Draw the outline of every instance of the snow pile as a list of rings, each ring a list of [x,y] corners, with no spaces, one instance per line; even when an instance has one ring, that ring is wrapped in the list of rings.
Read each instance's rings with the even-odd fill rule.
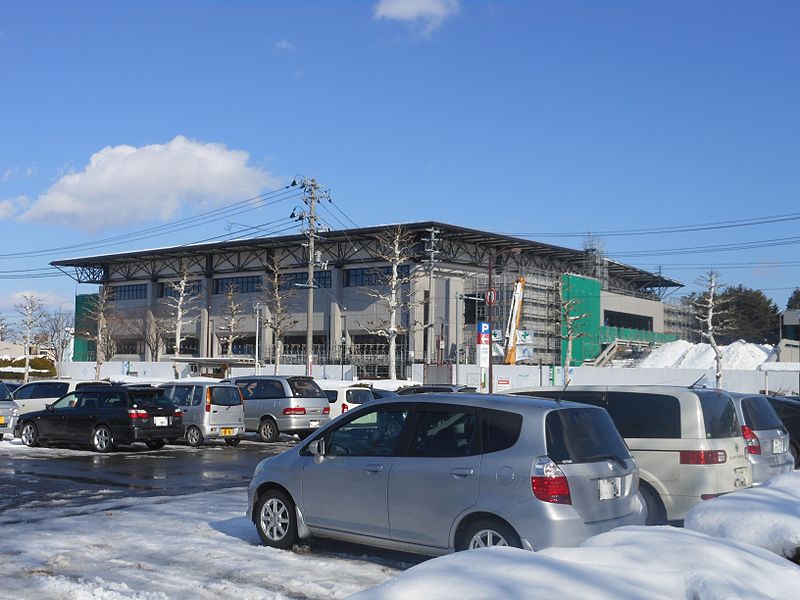
[[[673,368],[706,370],[714,368],[715,355],[712,346],[704,343],[694,344],[681,339],[664,344],[657,348],[644,359],[639,366],[643,368]],[[727,346],[720,346],[723,355],[722,364],[723,369],[740,370],[755,370],[772,355],[772,346],[749,343],[739,340]]]
[[[438,558],[412,568],[387,583],[354,597],[359,600],[405,600],[409,598],[457,598],[461,600],[495,598],[565,598],[601,600],[614,600],[652,598],[702,598],[706,600],[737,598],[795,598],[800,585],[800,568],[758,547],[671,527],[625,527],[591,538],[579,548],[554,548],[534,553],[512,548],[495,548],[467,551]]]
[[[800,561],[800,472],[796,471],[776,477],[759,487],[740,491],[697,505],[691,509],[685,520],[685,527],[711,535],[750,543],[759,546],[784,557],[793,557]]]

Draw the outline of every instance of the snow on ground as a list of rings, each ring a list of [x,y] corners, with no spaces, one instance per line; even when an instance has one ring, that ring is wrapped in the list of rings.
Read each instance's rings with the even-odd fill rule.
[[[800,567],[763,549],[738,542],[709,537],[699,533],[671,527],[625,527],[592,538],[579,548],[554,548],[534,553],[512,548],[490,548],[458,553],[435,559],[412,568],[385,584],[357,595],[353,600],[404,600],[414,598],[457,598],[461,600],[495,598],[550,598],[603,600],[701,598],[705,600],[726,600],[732,598],[795,598],[800,587]]]
[[[800,556],[800,470],[773,478],[762,486],[732,493],[698,505],[691,509],[685,520],[685,527],[711,535],[747,542],[759,546],[784,557]]]
[[[714,352],[710,345],[704,343],[694,344],[681,339],[661,345],[643,359],[639,366],[643,368],[666,368],[699,369],[706,370],[714,368]],[[755,370],[771,356],[773,346],[747,343],[741,339],[726,346],[720,346],[723,356],[722,365],[724,369],[743,370]]]
[[[246,490],[239,488],[184,496],[109,500],[72,508],[51,505],[41,508],[8,510],[0,515],[2,575],[0,582],[0,597],[22,600],[59,599],[128,600],[342,598],[380,584],[399,570],[355,553],[348,555],[301,554],[262,546],[254,526],[246,517]]]

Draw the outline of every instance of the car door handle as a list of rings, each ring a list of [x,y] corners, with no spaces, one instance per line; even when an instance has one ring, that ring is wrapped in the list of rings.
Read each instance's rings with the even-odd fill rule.
[[[376,474],[382,471],[384,467],[382,464],[369,464],[364,467],[364,471],[369,474]]]
[[[453,468],[449,473],[456,478],[464,478],[470,476],[474,474],[474,468]]]

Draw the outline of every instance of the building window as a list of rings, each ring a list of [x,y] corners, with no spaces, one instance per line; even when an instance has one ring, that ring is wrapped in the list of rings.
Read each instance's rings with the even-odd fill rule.
[[[259,292],[261,288],[261,276],[245,276],[224,278],[214,279],[214,295],[225,294],[230,287],[233,287],[237,293],[252,293]]]
[[[307,284],[308,277],[306,272],[300,272],[296,273],[287,273],[282,275],[280,279],[280,290],[285,290],[297,288],[299,286],[304,288]],[[330,271],[315,271],[314,276],[314,283],[316,288],[331,288],[331,284],[332,280]]]
[[[392,266],[387,266],[383,267],[375,267],[352,269],[344,270],[344,287],[354,287],[377,286],[388,285],[392,272]],[[408,265],[400,265],[398,268],[398,276],[401,278],[408,278],[410,271]]]
[[[116,355],[140,355],[144,354],[144,344],[143,340],[133,339],[120,339],[116,345]]]
[[[179,282],[159,282],[158,287],[158,297],[163,298],[167,297],[174,298],[178,297],[179,293],[173,286],[173,283],[177,284]],[[193,280],[187,282],[185,294],[188,296],[198,296],[201,292],[202,286],[200,280]]]
[[[131,284],[131,285],[109,286],[109,301],[143,300],[147,298],[147,284]]]
[[[604,310],[604,326],[614,327],[647,331],[653,331],[653,321],[652,317],[612,311]]]

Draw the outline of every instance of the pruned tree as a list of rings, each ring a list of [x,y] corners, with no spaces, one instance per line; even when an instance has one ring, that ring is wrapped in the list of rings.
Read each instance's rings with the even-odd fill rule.
[[[114,293],[113,288],[103,284],[98,293],[89,300],[87,308],[88,323],[92,325],[94,329],[89,329],[79,332],[84,338],[95,343],[96,348],[95,357],[95,379],[99,381],[102,364],[113,357],[116,353],[117,344],[120,334],[122,321],[117,315],[113,314],[114,304]]]
[[[719,298],[725,286],[719,282],[719,273],[712,268],[698,280],[698,285],[705,291],[691,300],[694,312],[694,318],[698,321],[699,327],[695,330],[703,340],[707,340],[714,352],[715,358],[715,375],[716,387],[720,388],[722,377],[722,353],[717,341],[717,336],[725,333],[728,328],[729,322],[726,303]]]
[[[224,292],[225,300],[225,308],[222,316],[223,322],[222,330],[228,333],[220,339],[226,346],[226,356],[231,357],[233,354],[233,343],[242,336],[240,329],[243,318],[242,304],[235,301],[238,291],[236,285],[228,284]]]
[[[47,356],[54,362],[57,376],[60,376],[61,363],[64,362],[65,356],[74,336],[75,331],[74,327],[75,322],[73,313],[65,312],[61,308],[44,313],[39,329],[43,343],[42,348]]]
[[[167,285],[170,292],[166,295],[165,302],[171,323],[171,327],[174,338],[174,358],[179,358],[181,344],[186,338],[183,334],[184,328],[194,324],[200,316],[201,298],[201,292],[196,281],[191,280],[189,272],[184,269],[179,280],[175,282],[168,282]],[[173,368],[177,378],[178,372],[177,362],[173,362]]]
[[[15,305],[16,311],[22,316],[21,329],[22,338],[24,346],[24,367],[23,382],[27,383],[29,379],[30,363],[30,348],[34,340],[34,335],[44,316],[44,305],[41,299],[35,293],[23,293],[21,296],[21,301]]]
[[[570,369],[572,358],[573,344],[575,339],[584,337],[588,334],[579,330],[580,321],[590,316],[588,313],[576,313],[580,303],[577,299],[569,299],[561,301],[563,332],[562,336],[566,341],[566,350],[564,360],[565,386],[571,382]]]
[[[155,313],[149,308],[144,308],[133,314],[129,314],[126,320],[126,327],[133,336],[142,340],[150,355],[150,360],[157,362],[160,358],[165,339],[172,331],[171,327],[172,323],[171,319],[163,317]]]
[[[283,338],[290,329],[299,322],[289,310],[289,301],[294,295],[294,289],[282,285],[284,272],[278,259],[274,257],[268,257],[265,263],[269,276],[268,283],[262,287],[261,293],[258,303],[267,307],[271,315],[264,323],[273,333],[275,341],[274,366],[274,374],[279,374],[283,349]]]
[[[14,330],[10,323],[7,321],[6,316],[0,315],[0,341],[7,341],[11,339],[14,334]]]
[[[400,324],[401,310],[412,307],[410,285],[417,275],[402,268],[410,262],[414,255],[414,239],[409,231],[400,226],[384,229],[374,237],[375,245],[374,256],[387,263],[389,267],[375,267],[370,275],[375,285],[366,287],[364,293],[375,300],[386,309],[387,318],[370,322],[362,326],[369,333],[386,339],[388,343],[388,364],[389,376],[393,379],[397,377],[396,358],[397,337],[408,332],[410,328]]]

